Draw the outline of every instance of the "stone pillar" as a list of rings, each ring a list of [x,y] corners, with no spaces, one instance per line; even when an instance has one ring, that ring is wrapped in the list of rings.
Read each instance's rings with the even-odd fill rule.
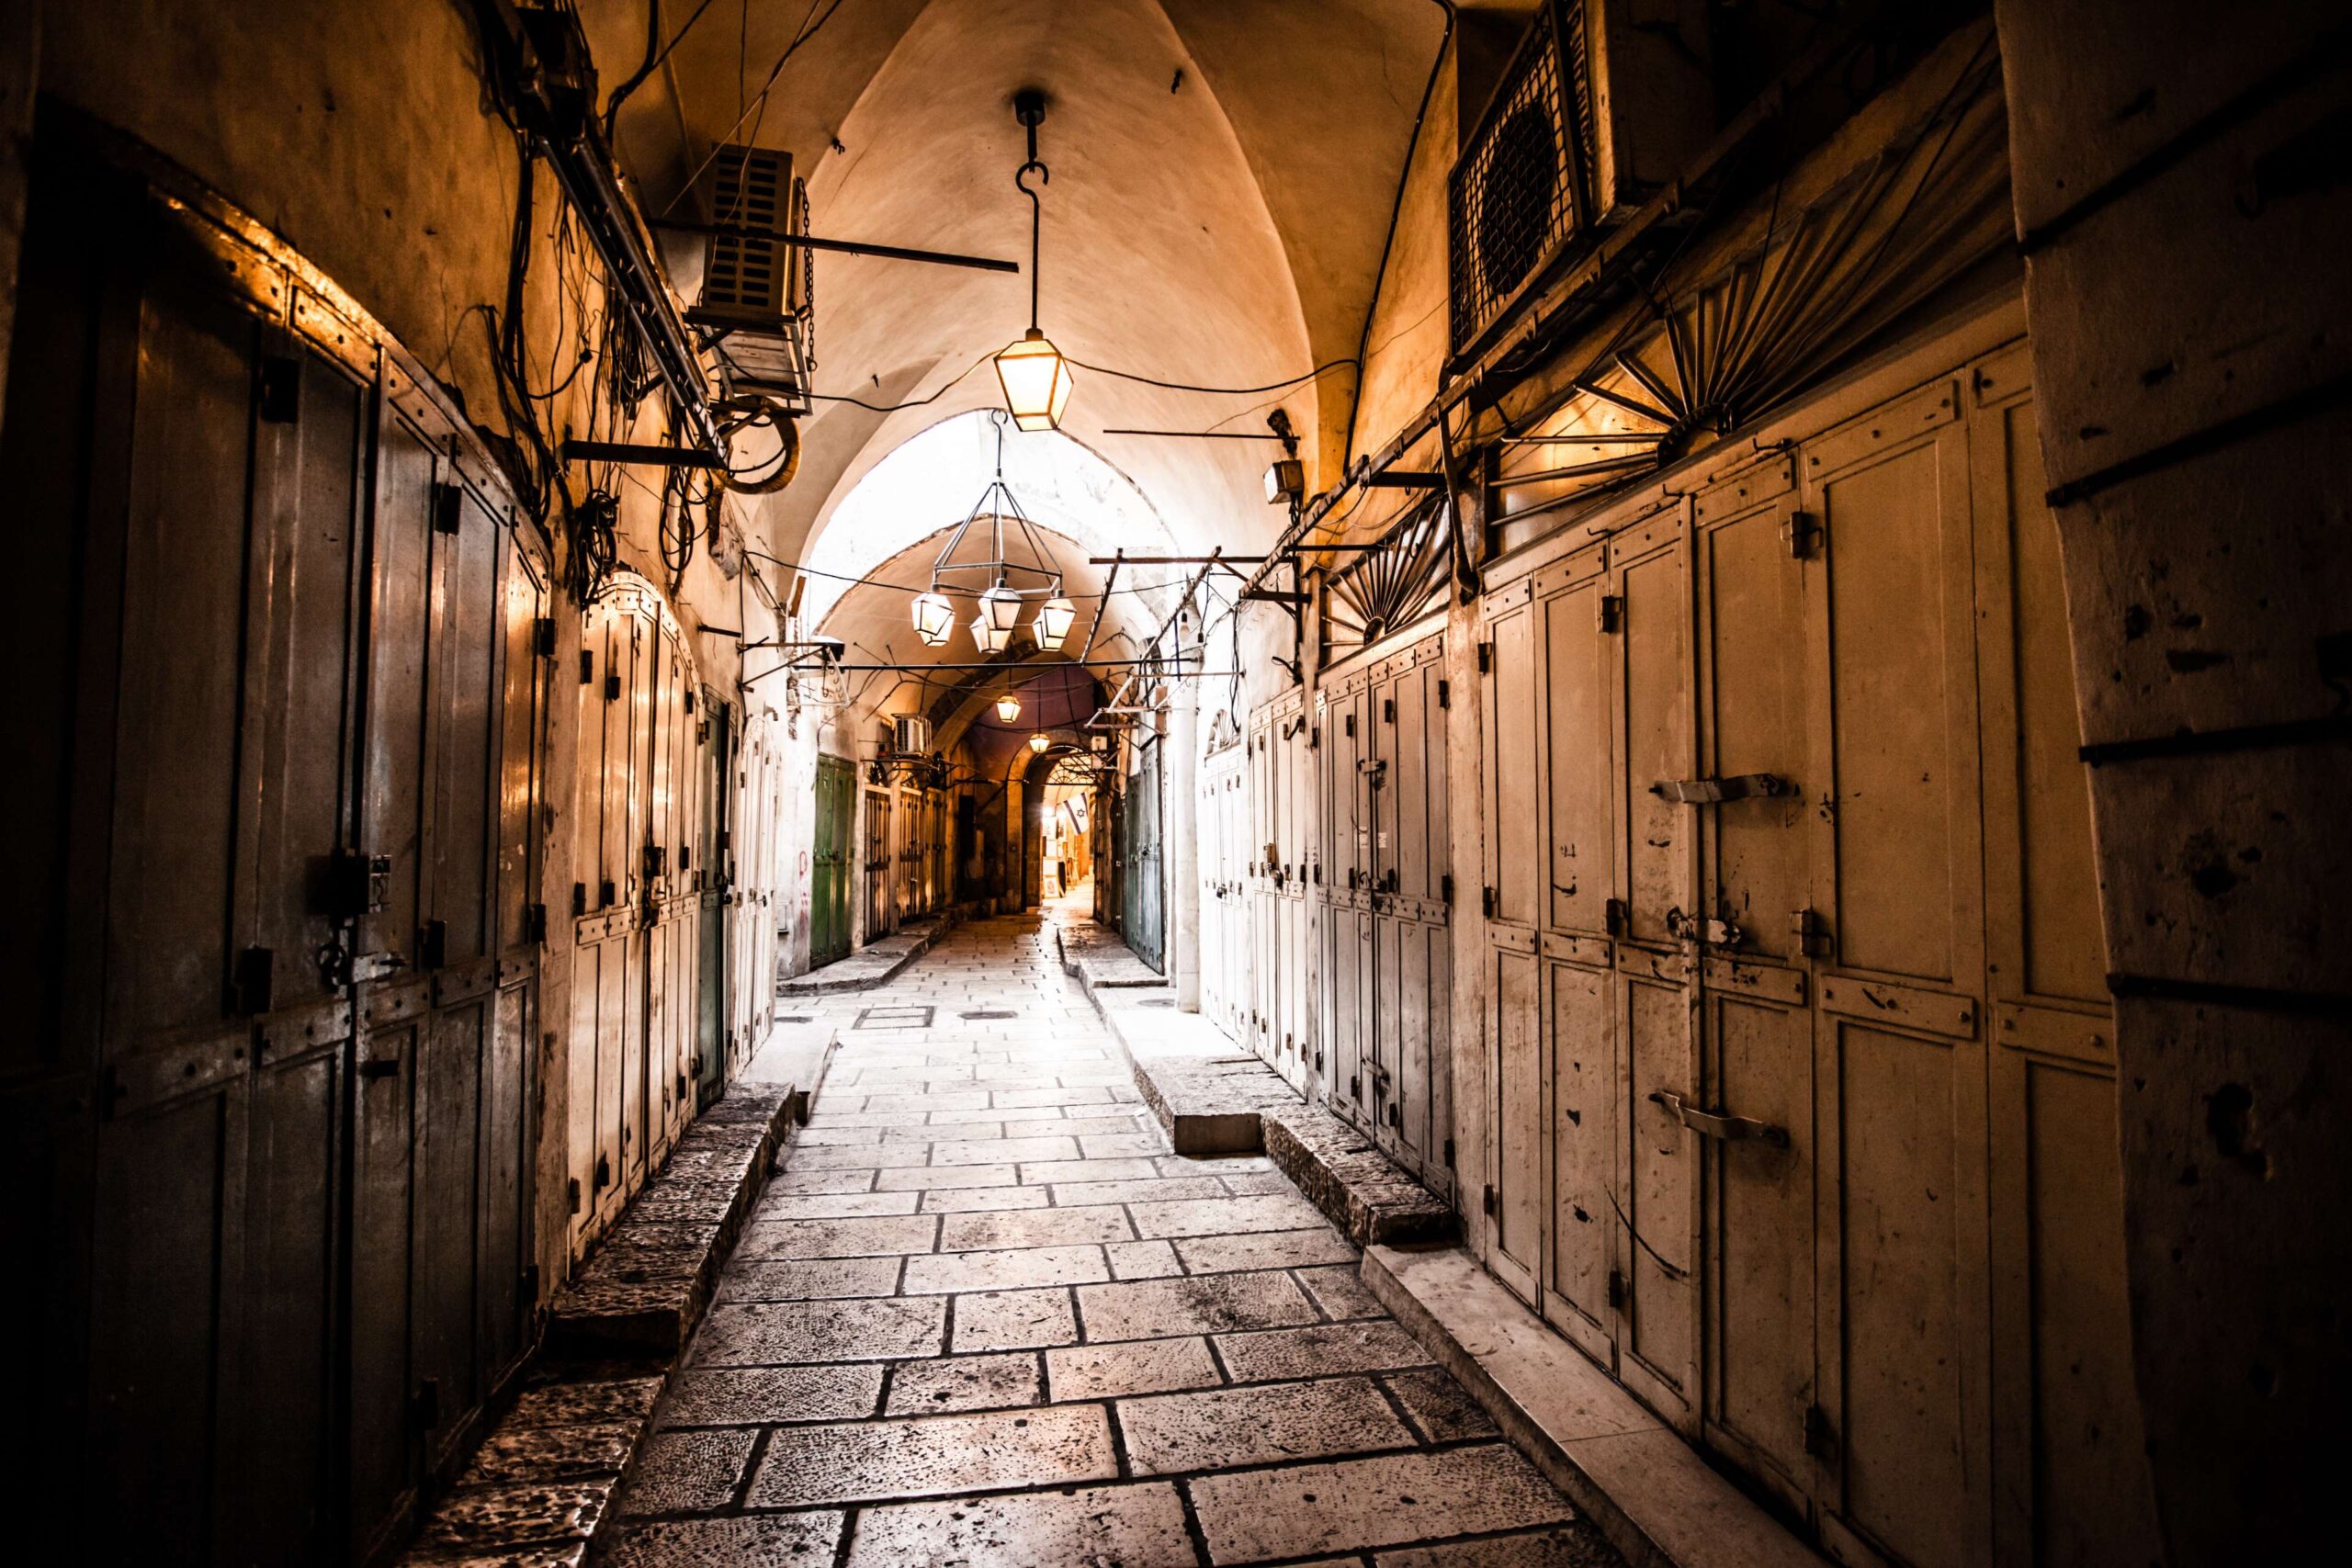
[[[2344,524],[2352,502],[2352,294],[2343,287],[2342,237],[2352,226],[2352,188],[2340,178],[2343,128],[2352,105],[2341,5],[2295,0],[2219,12],[2181,0],[2004,0],[1996,7],[2008,89],[2013,178],[2042,451],[2060,532],[2116,1019],[2126,1257],[2137,1381],[2166,1559],[2175,1563],[2313,1561],[2340,1535],[2334,1459],[2352,1380],[2342,1284],[2352,1268],[2352,1147],[2341,1122],[2352,1091],[2352,1009],[2343,887],[2352,876],[2352,728],[2344,718],[2352,670],[2352,561]]]
[[[1168,734],[1164,741],[1163,785],[1167,805],[1163,831],[1163,860],[1168,868],[1166,897],[1167,975],[1175,989],[1178,1010],[1188,1012],[1200,1011],[1199,893],[1197,801],[1199,741],[1196,722],[1199,682],[1182,678],[1170,684]],[[1192,634],[1193,617],[1187,613],[1179,616],[1177,635],[1180,648]]]

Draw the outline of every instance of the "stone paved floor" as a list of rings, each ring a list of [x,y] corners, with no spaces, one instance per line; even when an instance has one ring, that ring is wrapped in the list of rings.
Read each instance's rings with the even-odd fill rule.
[[[1141,1106],[1117,1047],[1055,960],[1051,927],[1009,917],[967,924],[884,989],[802,1004],[840,1022],[842,1043],[813,1111],[746,1231],[624,1494],[606,1562],[1127,1568],[1265,1562],[1426,1568],[1615,1564],[1615,1557],[1359,1283],[1356,1253],[1262,1158],[1179,1158]]]

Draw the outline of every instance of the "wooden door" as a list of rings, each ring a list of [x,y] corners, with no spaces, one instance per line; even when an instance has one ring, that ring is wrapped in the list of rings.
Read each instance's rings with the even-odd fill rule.
[[[1452,887],[1444,714],[1452,700],[1443,671],[1442,637],[1432,637],[1382,662],[1365,698],[1374,766],[1368,775],[1372,807],[1370,906],[1374,929],[1371,998],[1374,1136],[1386,1152],[1442,1194],[1451,1190],[1451,946],[1447,918]]]
[[[1159,746],[1141,747],[1138,771],[1130,778],[1125,803],[1125,874],[1124,881],[1124,932],[1128,947],[1154,971],[1162,969],[1164,931],[1161,888]]]
[[[1485,855],[1480,903],[1486,936],[1486,1166],[1482,1201],[1481,1256],[1497,1276],[1532,1303],[1540,1301],[1545,1224],[1546,1093],[1541,1049],[1542,980],[1536,946],[1543,862],[1537,852],[1538,641],[1531,583],[1522,581],[1487,596],[1484,606],[1483,678]]]
[[[1693,800],[1685,811],[1701,841],[1701,1111],[1730,1119],[1733,1136],[1707,1137],[1700,1145],[1704,1221],[1703,1346],[1709,1375],[1702,1423],[1707,1442],[1801,1515],[1808,1506],[1814,1461],[1807,1451],[1808,1413],[1814,1404],[1813,976],[1796,913],[1810,903],[1807,727],[1804,626],[1813,542],[1796,503],[1792,459],[1782,457],[1702,492],[1694,500],[1700,713],[1698,773],[1728,798]]]
[[[849,953],[852,820],[855,787],[849,762],[832,755],[818,759],[815,820],[811,866],[810,959],[812,966],[836,961]]]
[[[1679,506],[1612,536],[1602,630],[1611,638],[1617,762],[1611,788],[1619,906],[1615,953],[1620,1127],[1618,1243],[1623,1303],[1618,1344],[1620,1375],[1665,1416],[1685,1430],[1696,1426],[1699,1139],[1669,1106],[1698,1092],[1693,1021],[1696,958],[1685,940],[1690,912],[1695,906],[1696,832],[1688,808],[1670,798],[1670,785],[1692,777],[1691,607],[1684,518]]]
[[[1979,637],[1989,1021],[1994,1396],[1994,1559],[2050,1564],[2141,1563],[2160,1556],[2129,1352],[2113,1030],[2063,575],[2030,399],[2029,351],[2020,342],[1966,380]]]
[[[530,1184],[526,1030],[537,745],[537,593],[462,434],[377,328],[337,316],[298,260],[207,203],[161,194],[44,141],[37,154],[0,470],[17,507],[18,566],[45,590],[23,605],[11,662],[35,711],[17,763],[33,889],[6,945],[12,994],[28,1022],[4,1054],[11,1163],[55,1243],[27,1254],[23,1296],[43,1324],[21,1482],[45,1495],[83,1552],[105,1560],[287,1564],[365,1554],[395,1525],[428,1460],[468,1427],[521,1347]],[[390,412],[390,381],[431,433]],[[369,1016],[401,998],[404,1021]]]
[[[1528,906],[1540,912],[1539,1061],[1544,1156],[1538,1212],[1546,1235],[1540,1254],[1540,1305],[1544,1316],[1607,1368],[1615,1366],[1618,1314],[1611,1276],[1623,1279],[1616,1155],[1620,1126],[1611,916],[1616,886],[1612,791],[1615,731],[1611,669],[1616,634],[1603,628],[1602,602],[1610,593],[1605,547],[1595,546],[1534,574],[1531,656],[1540,671],[1539,729],[1529,793]]]
[[[1990,1332],[1985,1255],[1986,1099],[1981,994],[1984,973],[1972,554],[1967,465],[1955,383],[1947,378],[1805,446],[1804,501],[1822,530],[1819,610],[1811,622],[1813,779],[1828,806],[1813,816],[1815,901],[1830,938],[1816,1001],[1816,1348],[1824,1461],[1818,1483],[1826,1544],[1849,1556],[1877,1551],[1925,1566],[1986,1561]]]

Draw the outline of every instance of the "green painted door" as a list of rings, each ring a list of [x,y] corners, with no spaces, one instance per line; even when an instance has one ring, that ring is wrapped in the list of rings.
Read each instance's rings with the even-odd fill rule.
[[[855,786],[852,768],[845,760],[828,756],[819,758],[810,902],[810,961],[812,967],[846,956],[850,949],[851,840]]]

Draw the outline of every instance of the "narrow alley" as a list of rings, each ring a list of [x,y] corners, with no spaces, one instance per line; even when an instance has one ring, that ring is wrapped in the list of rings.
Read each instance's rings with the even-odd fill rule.
[[[1013,916],[967,924],[887,987],[823,1000],[842,1041],[811,1113],[762,1199],[625,1491],[608,1562],[628,1568],[718,1562],[893,1565],[1374,1563],[1388,1568],[1491,1563],[1562,1568],[1619,1560],[1359,1282],[1356,1253],[1264,1158],[1181,1158],[1140,1104],[1121,1052],[1057,963],[1051,923]]]

